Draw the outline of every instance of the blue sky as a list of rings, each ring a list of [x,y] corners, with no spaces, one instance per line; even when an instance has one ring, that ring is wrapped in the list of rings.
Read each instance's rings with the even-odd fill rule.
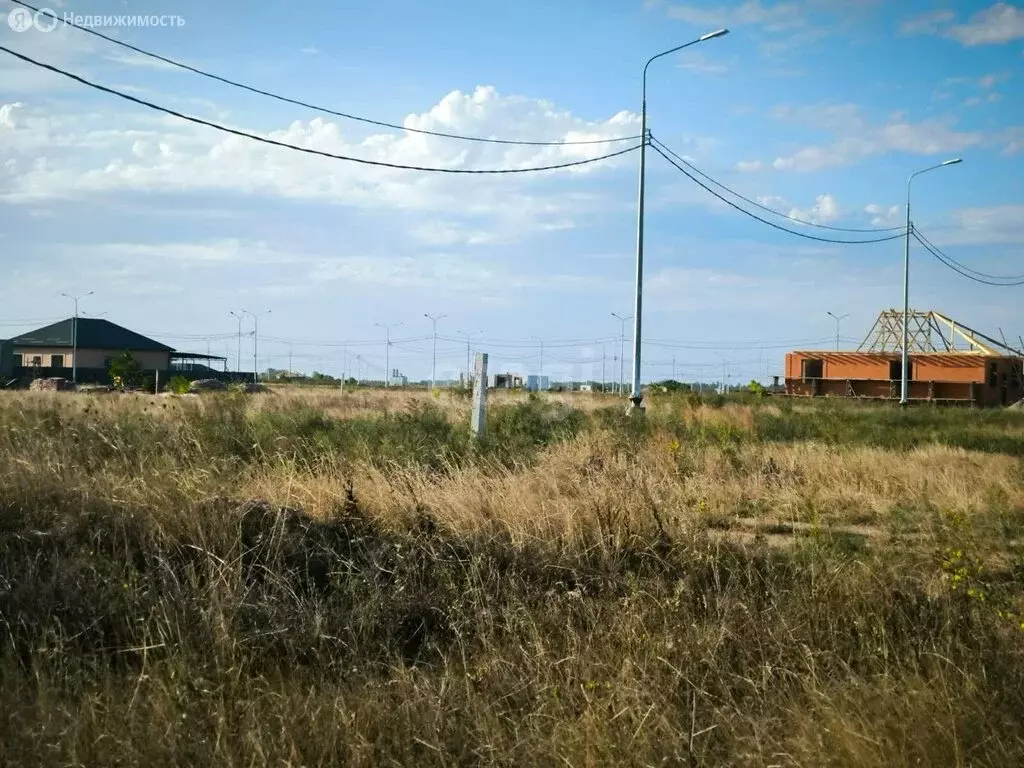
[[[720,181],[787,214],[834,226],[863,227],[900,225],[908,173],[957,155],[965,162],[914,181],[914,220],[933,242],[962,263],[992,274],[1024,273],[1024,6],[1011,4],[804,0],[719,3],[637,0],[513,4],[390,0],[306,3],[301,11],[257,3],[51,2],[58,14],[176,14],[183,26],[102,29],[107,34],[225,76],[349,113],[446,132],[525,139],[604,138],[639,132],[640,72],[647,57],[722,26],[732,33],[657,61],[649,72],[649,126],[655,136]],[[352,373],[359,354],[365,374],[384,369],[383,332],[376,323],[399,323],[390,363],[416,379],[430,374],[429,313],[446,313],[438,332],[446,338],[468,330],[492,356],[492,368],[537,372],[545,339],[544,372],[553,376],[599,376],[603,349],[611,379],[620,325],[609,314],[633,312],[637,153],[572,171],[510,177],[439,176],[362,167],[257,144],[172,119],[0,56],[0,337],[67,316],[71,305],[58,294],[94,292],[81,307],[186,350],[236,356],[232,310],[273,311],[260,321],[260,363],[341,372],[346,341]],[[715,201],[658,157],[648,153],[644,379],[677,378],[720,379],[725,362],[733,382],[779,372],[786,348],[828,345],[836,326],[826,313],[847,314],[842,336],[859,340],[880,310],[902,303],[902,241],[859,246],[822,244],[776,232]],[[160,65],[73,29],[15,31],[0,22],[0,45],[189,114],[305,146],[374,159],[435,166],[518,167],[592,157],[601,149],[484,146],[379,129],[293,107]],[[941,311],[992,335],[1024,333],[1023,288],[981,286],[957,276],[916,247],[912,253],[911,305]],[[451,375],[466,365],[464,342],[440,341],[438,374]]]

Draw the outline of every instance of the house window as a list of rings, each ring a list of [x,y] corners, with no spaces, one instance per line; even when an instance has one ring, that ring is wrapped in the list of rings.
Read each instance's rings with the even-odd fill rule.
[[[30,363],[32,367],[42,367],[42,357],[38,355],[31,357],[31,363]]]
[[[989,368],[988,375],[988,382],[990,387],[994,388],[998,386],[997,366],[995,362],[990,362],[988,368]]]
[[[13,367],[23,367],[24,363],[23,361],[23,357],[21,353],[17,353],[12,355],[12,361]]]
[[[806,359],[802,361],[802,378],[807,379],[819,379],[823,378],[823,359]]]
[[[51,355],[50,362],[50,368],[64,368],[64,354],[55,354]]]

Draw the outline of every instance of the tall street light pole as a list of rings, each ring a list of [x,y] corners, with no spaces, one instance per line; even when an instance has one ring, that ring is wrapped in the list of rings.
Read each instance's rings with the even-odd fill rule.
[[[389,389],[390,385],[391,373],[389,356],[391,343],[390,340],[390,329],[393,328],[401,327],[404,323],[388,324],[375,323],[376,326],[385,329],[386,335],[386,364],[385,387]]]
[[[466,375],[467,383],[470,383],[471,379],[471,334],[467,331],[458,328],[457,333],[465,337],[466,341],[467,362],[466,371]],[[476,334],[483,334],[483,330],[478,330]]]
[[[620,321],[620,343],[619,362],[620,362],[618,379],[615,391],[620,397],[624,389],[624,345],[625,323],[632,319],[633,315],[623,316],[612,311],[611,315]]]
[[[230,311],[229,314],[235,317],[238,322],[236,361],[236,372],[241,372],[241,351],[242,329],[242,325],[244,313],[238,313],[234,311]]]
[[[436,377],[436,354],[437,332],[437,321],[446,317],[446,314],[432,315],[425,313],[425,317],[431,320],[433,325],[433,339],[432,362],[431,385],[431,391],[433,391],[435,387]]]
[[[646,102],[646,82],[648,66],[655,60],[699,43],[728,34],[728,29],[720,29],[703,35],[697,39],[662,52],[650,58],[643,67],[642,84],[641,136],[639,170],[637,242],[636,251],[636,287],[635,292],[633,356],[633,379],[631,396],[632,410],[636,412],[642,411],[642,398],[640,378],[641,364],[642,299],[644,221],[645,162],[648,139]]]
[[[538,389],[539,390],[543,389],[544,352],[544,342],[542,338],[536,336],[532,336],[530,338],[539,342],[540,350],[539,366]]]
[[[74,303],[74,313],[72,329],[72,378],[73,384],[77,384],[77,322],[79,314],[78,307],[78,302],[83,299],[95,293],[91,291],[81,296],[72,296],[66,293],[62,293],[61,296],[71,299]]]
[[[826,313],[836,321],[836,351],[838,352],[840,348],[840,324],[841,320],[848,318],[850,314],[845,314],[838,316],[830,311]],[[759,362],[759,368],[760,366],[760,360]]]
[[[911,217],[911,183],[916,176],[934,170],[962,162],[961,158],[953,158],[933,166],[912,173],[908,179],[907,188],[906,224],[905,239],[904,270],[904,305],[902,331],[901,379],[901,389],[900,406],[907,407],[909,400],[909,361],[908,338],[909,306],[909,263],[910,241],[913,229]]]
[[[254,324],[253,338],[254,340],[253,350],[254,368],[254,383],[258,383],[258,317],[261,315],[270,315],[272,311],[268,310],[258,313],[254,313],[247,310],[242,310],[253,318]]]

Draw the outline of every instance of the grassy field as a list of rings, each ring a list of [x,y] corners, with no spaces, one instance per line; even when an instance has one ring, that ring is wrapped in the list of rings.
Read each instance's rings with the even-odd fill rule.
[[[643,422],[628,420],[620,402],[599,396],[493,397],[485,442],[468,439],[468,399],[406,392],[276,392],[271,394],[181,398],[4,392],[0,402],[0,760],[3,765],[434,766],[471,765],[1018,766],[1024,758],[1024,413],[761,401],[721,403],[656,396]]]

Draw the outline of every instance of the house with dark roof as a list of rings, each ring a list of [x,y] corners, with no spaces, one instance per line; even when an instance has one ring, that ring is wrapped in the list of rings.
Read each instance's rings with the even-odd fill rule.
[[[79,369],[106,370],[112,360],[126,351],[130,352],[143,370],[163,372],[169,370],[173,348],[104,319],[79,317],[68,319],[15,337],[6,342],[11,346],[14,368],[70,369],[75,365]]]

